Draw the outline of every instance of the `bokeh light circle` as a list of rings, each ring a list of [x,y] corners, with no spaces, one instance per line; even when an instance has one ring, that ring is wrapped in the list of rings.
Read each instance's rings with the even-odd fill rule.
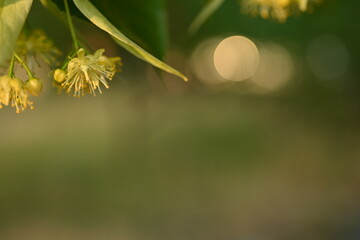
[[[191,57],[190,61],[191,67],[197,78],[203,83],[207,85],[214,85],[221,84],[227,81],[221,76],[219,74],[215,68],[213,58],[214,53],[217,45],[221,42],[222,38],[212,38],[204,41],[199,44],[194,51]]]
[[[308,65],[313,74],[319,79],[324,80],[328,82],[338,79],[344,76],[348,70],[350,59],[350,55],[345,45],[341,40],[334,36],[328,35],[323,35],[325,36],[320,36],[311,41],[308,47],[307,52],[307,59]]]
[[[255,44],[249,39],[245,37],[241,36],[232,36],[225,39],[219,43],[215,50],[214,55],[214,64],[217,71],[223,78],[232,81],[240,81],[245,80],[249,78],[256,72],[259,62],[259,53],[257,48]]]
[[[290,80],[294,73],[294,63],[292,57],[286,48],[278,44],[274,43],[265,43],[259,48],[260,56],[260,61],[258,69],[251,79],[253,83],[257,85],[262,92],[272,92],[280,89],[284,87]]]

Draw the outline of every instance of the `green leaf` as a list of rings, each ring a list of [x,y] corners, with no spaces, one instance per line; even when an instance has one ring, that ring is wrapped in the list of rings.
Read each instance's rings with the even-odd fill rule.
[[[11,57],[15,48],[16,41],[18,37],[26,19],[31,7],[33,0],[0,0],[0,65],[3,65],[10,60]]]
[[[199,29],[212,14],[223,4],[225,0],[209,0],[207,4],[205,6],[200,12],[195,19],[191,24],[189,28],[189,34],[194,35]]]
[[[73,0],[75,4],[82,13],[93,23],[98,27],[103,30],[110,34],[115,40],[116,38],[117,43],[133,54],[137,57],[145,61],[146,61],[154,66],[167,72],[176,75],[180,77],[187,82],[188,79],[181,73],[152,55],[146,51],[127,37],[119,30],[107,19],[103,16],[97,8],[88,0]]]

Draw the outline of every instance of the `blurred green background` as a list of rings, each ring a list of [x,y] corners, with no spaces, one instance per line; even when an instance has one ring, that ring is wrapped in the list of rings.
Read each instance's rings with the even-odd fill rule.
[[[9,240],[86,240],[171,240],[190,239],[203,240],[267,240],[278,239],[351,240],[360,239],[360,126],[359,117],[360,63],[359,0],[342,1],[328,0],[314,7],[314,12],[291,17],[284,24],[240,14],[238,2],[228,0],[204,25],[195,36],[189,36],[186,30],[205,1],[179,1],[169,0],[167,4],[170,40],[166,61],[188,75],[191,80],[188,84],[166,74],[162,76],[164,84],[153,69],[117,47],[107,35],[86,23],[76,22],[94,48],[106,47],[108,55],[121,55],[124,63],[123,72],[111,82],[111,88],[100,96],[77,99],[64,95],[57,96],[46,72],[42,77],[48,79],[44,94],[35,101],[36,109],[16,116],[13,109],[1,109],[0,170],[0,239]],[[202,77],[202,72],[212,72],[203,57],[211,50],[199,56],[195,55],[202,44],[235,35],[245,36],[259,47],[274,44],[287,56],[285,66],[292,70],[285,84],[267,89],[260,89],[249,79],[237,82]],[[30,17],[31,26],[44,28],[65,53],[71,43],[67,28],[49,14],[36,2]],[[263,81],[277,75],[280,71],[274,73],[270,71]]]

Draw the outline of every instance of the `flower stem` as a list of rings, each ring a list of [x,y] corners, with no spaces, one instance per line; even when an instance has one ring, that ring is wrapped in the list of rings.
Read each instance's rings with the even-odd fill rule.
[[[30,78],[34,78],[34,75],[22,59],[15,53],[14,54],[14,55],[16,58],[22,65],[26,71],[28,75]]]
[[[13,77],[14,75],[15,58],[15,53],[14,53],[11,60],[9,70],[9,75],[8,73],[9,77]]]
[[[60,69],[65,70],[68,65],[68,64],[71,60],[71,59],[75,57],[77,53],[77,51],[73,51],[73,50],[66,56],[68,56],[66,60],[64,61],[62,67],[61,65]]]
[[[71,17],[69,8],[68,1],[66,0],[64,0],[64,2],[67,18],[71,34],[73,41],[73,42],[75,49],[78,49],[79,47],[79,45],[75,30]]]

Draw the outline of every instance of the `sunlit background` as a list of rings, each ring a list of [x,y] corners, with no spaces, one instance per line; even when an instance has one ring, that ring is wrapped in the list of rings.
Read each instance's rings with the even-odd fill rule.
[[[0,134],[0,240],[7,240],[264,240],[360,240],[360,48],[359,15],[360,1],[354,0],[345,1],[325,0],[310,13],[291,17],[284,23],[241,15],[237,1],[227,1],[204,25],[195,36],[188,36],[187,29],[204,2],[187,0],[183,1],[168,1],[170,40],[166,61],[186,74],[190,79],[189,84],[167,74],[161,76],[152,68],[117,47],[109,37],[86,23],[76,22],[94,49],[104,47],[109,55],[121,55],[124,63],[123,72],[111,82],[110,89],[100,96],[75,99],[65,94],[57,95],[46,70],[41,77],[47,79],[44,94],[35,101],[35,110],[16,114],[13,109],[4,108],[0,112],[1,121]],[[35,27],[43,27],[65,53],[71,43],[67,28],[36,4],[33,9],[30,23]]]

